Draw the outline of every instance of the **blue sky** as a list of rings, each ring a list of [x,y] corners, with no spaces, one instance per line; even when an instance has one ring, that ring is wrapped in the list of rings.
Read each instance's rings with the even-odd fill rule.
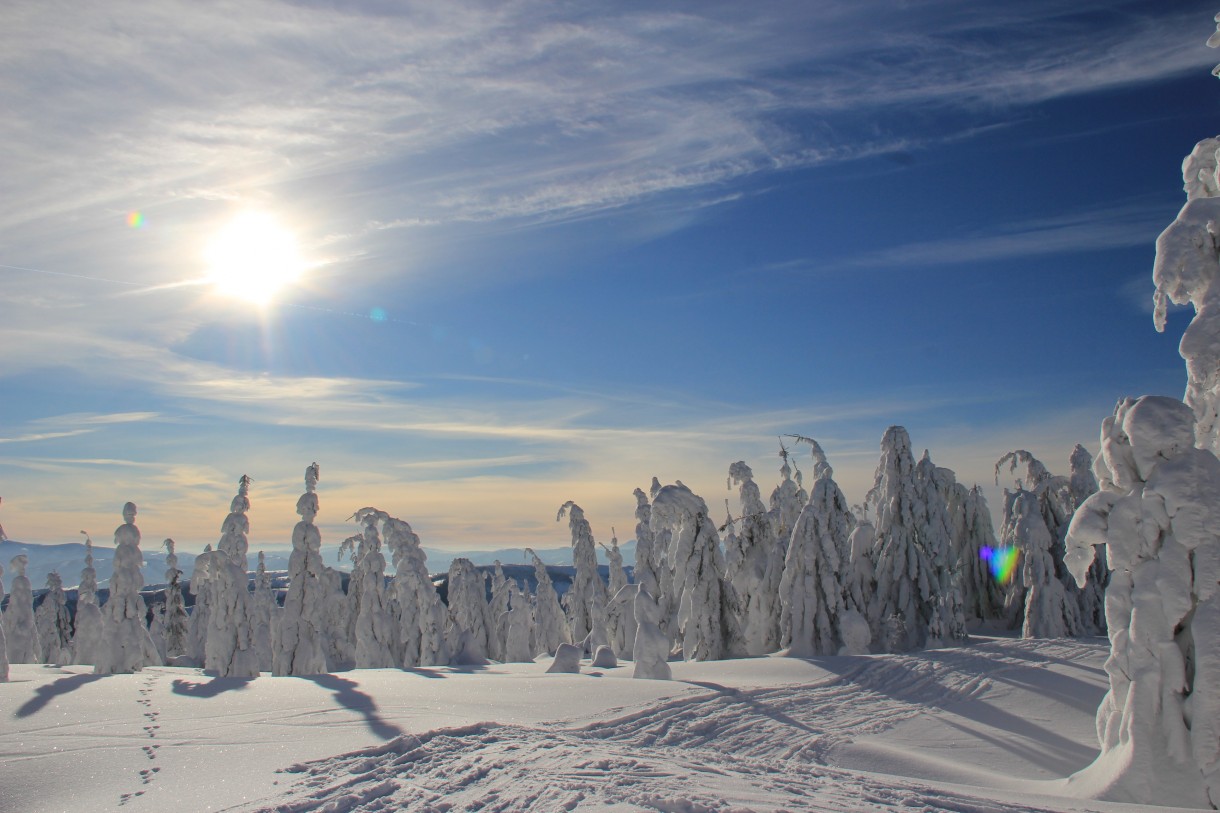
[[[427,545],[460,548],[565,544],[553,512],[569,498],[584,506],[599,538],[632,536],[634,487],[681,478],[721,513],[728,464],[744,458],[768,491],[777,478],[779,433],[819,438],[853,502],[869,488],[883,429],[897,422],[965,483],[990,483],[993,461],[1012,448],[1028,448],[1061,472],[1076,441],[1096,450],[1097,427],[1121,395],[1182,394],[1185,371],[1176,351],[1185,313],[1157,335],[1151,319],[1153,241],[1182,205],[1180,162],[1196,142],[1218,131],[1220,86],[1208,73],[1220,54],[1205,47],[1215,9],[1198,2],[968,2],[569,3],[521,2],[174,4],[10,4],[0,36],[0,438],[0,519],[11,538],[48,543],[109,535],[125,500],[137,502],[146,546],[170,535],[190,551],[215,540],[239,475],[254,478],[251,540],[256,549],[287,545],[306,464],[319,461],[324,545],[355,531],[347,516],[369,503],[411,521]],[[262,309],[203,285],[207,245],[237,212],[264,211],[293,233],[312,268]]]

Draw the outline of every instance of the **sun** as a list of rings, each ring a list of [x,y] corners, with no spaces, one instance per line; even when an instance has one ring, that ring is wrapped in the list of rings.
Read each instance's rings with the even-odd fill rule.
[[[281,291],[299,280],[307,268],[295,236],[266,212],[248,211],[237,215],[212,238],[206,247],[207,279],[217,292],[261,306],[269,305]]]

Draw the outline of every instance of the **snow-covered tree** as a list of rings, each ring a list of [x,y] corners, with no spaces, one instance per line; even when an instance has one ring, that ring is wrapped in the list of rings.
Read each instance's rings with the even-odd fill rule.
[[[352,614],[347,595],[344,588],[344,573],[338,569],[324,566],[322,576],[325,597],[323,605],[323,637],[325,651],[330,671],[346,671],[354,667],[355,661],[354,639],[349,633],[352,621]]]
[[[326,655],[323,614],[328,593],[324,580],[324,567],[321,557],[321,536],[314,523],[319,507],[316,488],[319,477],[318,463],[312,463],[305,471],[305,492],[298,500],[296,509],[302,520],[295,525],[292,538],[293,548],[289,563],[289,586],[274,638],[273,672],[277,675],[309,675],[329,672]]]
[[[630,660],[635,636],[635,622],[632,606],[626,602],[608,602],[606,609],[607,615],[607,628],[610,639],[610,643],[616,654]],[[612,526],[612,537],[610,547],[601,546],[606,552],[608,563],[608,585],[607,596],[614,596],[628,584],[622,553],[619,546],[616,532]]]
[[[1091,767],[1072,778],[1083,791],[1122,801],[1189,807],[1214,807],[1220,798],[1220,461],[1209,450],[1196,448],[1196,412],[1176,399],[1150,396],[1123,400],[1101,426],[1101,451],[1096,466],[1102,490],[1089,497],[1075,514],[1067,536],[1067,563],[1075,577],[1084,582],[1099,545],[1105,545],[1112,571],[1105,604],[1111,653],[1105,665],[1110,685],[1096,716],[1102,753]]]
[[[176,554],[176,544],[173,539],[168,538],[162,543],[167,552],[165,577],[167,584],[166,593],[164,629],[165,643],[166,660],[185,654],[189,629],[189,617],[186,609],[181,580],[182,572],[178,567],[178,558]],[[78,605],[78,629],[80,611]]]
[[[505,642],[507,631],[505,626],[507,613],[510,605],[508,581],[499,560],[495,560],[491,583],[491,598],[489,604],[489,612],[492,623],[492,627],[489,642],[491,649],[490,656],[493,660],[504,661]]]
[[[449,616],[451,628],[450,647],[455,663],[474,664],[485,663],[489,656],[490,649],[489,638],[492,626],[486,595],[485,577],[469,559],[459,557],[452,561],[448,574],[448,594]]]
[[[35,620],[43,661],[48,664],[61,665],[68,663],[71,659],[70,643],[72,636],[72,622],[67,606],[67,600],[60,575],[53,571],[47,574],[46,591],[42,602],[35,612]]]
[[[248,537],[249,523],[246,514],[250,507],[249,494],[250,479],[244,474],[239,480],[237,493],[231,502],[230,511],[222,524],[222,534],[211,564],[212,603],[206,638],[204,666],[219,676],[257,677],[260,669],[259,656],[254,641],[254,612],[248,584]]]
[[[1000,546],[995,534],[990,510],[981,489],[975,486],[970,489],[957,491],[950,510],[955,520],[954,542],[958,566],[962,575],[961,581],[964,612],[967,618],[982,621],[1004,618],[1005,593],[1000,582],[993,574],[988,565],[990,557],[995,555]]]
[[[608,644],[608,634],[605,627],[606,607],[606,586],[599,576],[596,552],[596,544],[589,524],[582,509],[571,500],[561,505],[555,520],[560,521],[568,515],[575,572],[571,586],[564,598],[573,642],[586,646],[590,653],[599,645]],[[601,623],[595,623],[595,619],[600,619]]]
[[[103,633],[103,625],[101,611],[98,604],[96,572],[93,565],[93,543],[88,534],[81,530],[86,539],[85,565],[82,570],[78,587],[75,620],[75,629],[72,645],[72,662],[76,664],[95,664]]]
[[[726,575],[736,591],[742,606],[742,626],[748,655],[756,656],[775,651],[780,647],[780,613],[774,581],[777,568],[775,562],[778,543],[776,536],[777,529],[763,502],[751,468],[743,461],[737,461],[729,466],[729,485],[738,484],[742,517],[725,526],[732,529],[725,545],[725,559]]]
[[[143,584],[141,569],[143,558],[139,548],[140,533],[134,522],[137,511],[135,504],[128,501],[123,508],[124,524],[116,528],[114,563],[110,584],[110,597],[102,609],[103,621],[103,637],[95,668],[95,674],[131,673],[150,665],[159,664],[158,655],[145,625],[146,607],[139,591]]]
[[[896,652],[922,648],[927,644],[932,621],[939,613],[939,578],[921,534],[920,518],[926,514],[921,498],[909,437],[904,427],[892,426],[886,430],[881,443],[881,456],[868,500],[876,509],[875,545],[874,552],[876,588],[869,607],[869,620],[875,647],[881,652]]]
[[[935,589],[937,596],[935,611],[929,623],[929,642],[938,645],[967,641],[966,625],[959,567],[952,540],[953,528],[949,513],[949,502],[957,484],[953,471],[935,466],[927,450],[916,467],[916,483],[919,506],[923,509],[915,517],[917,533],[932,565],[937,581]]]
[[[213,575],[216,568],[216,559],[219,555],[209,542],[205,547],[202,553],[194,558],[192,574],[189,583],[189,588],[194,597],[194,606],[189,618],[188,631],[185,649],[185,656],[192,665],[203,666],[206,656],[206,646],[214,594]]]
[[[395,627],[389,608],[389,603],[385,588],[385,559],[381,551],[381,538],[377,526],[389,518],[387,514],[374,508],[361,508],[353,517],[364,526],[362,533],[356,537],[358,545],[345,548],[352,552],[354,566],[349,583],[349,599],[355,598],[356,605],[348,608],[351,613],[356,668],[388,668],[398,665],[394,656]]]
[[[785,566],[779,588],[780,618],[780,645],[793,657],[837,654],[843,645],[839,621],[844,612],[841,555],[850,549],[850,537],[854,521],[848,502],[833,479],[833,472],[822,456],[822,463],[815,471],[816,479],[810,489],[808,501],[796,519],[787,549]]]
[[[532,557],[535,571],[536,591],[535,624],[535,644],[539,651],[554,654],[560,643],[572,643],[571,632],[552,581],[543,562],[532,549],[527,548],[525,552]]]
[[[668,662],[670,651],[669,636],[660,627],[662,608],[653,593],[657,586],[652,570],[642,572],[637,582],[622,589],[612,600],[617,601],[632,600],[633,612],[637,622],[636,636],[633,644],[634,664],[633,678],[667,680],[671,679],[672,675]]]
[[[840,577],[844,592],[843,597],[844,607],[861,615],[867,620],[872,597],[875,591],[875,571],[872,557],[875,545],[875,529],[872,523],[866,520],[857,518],[856,524],[849,536],[849,550],[848,561]]]
[[[1079,608],[1073,598],[1067,594],[1055,573],[1051,552],[1053,539],[1043,520],[1038,498],[1034,492],[1019,489],[1014,492],[1005,491],[1005,520],[1001,536],[1001,544],[1019,551],[1022,564],[1021,578],[1025,591],[1025,603],[1022,636],[1028,638],[1054,638],[1080,634]]]
[[[503,626],[505,630],[505,645],[504,662],[532,662],[535,655],[531,641],[533,636],[533,624],[532,613],[528,598],[518,588],[516,581],[509,580],[506,589],[509,607],[503,614]]]
[[[2,620],[0,620],[0,683],[8,682],[9,678],[10,665],[7,652],[7,641]],[[3,581],[4,568],[0,565],[0,602],[3,601],[5,593]]]
[[[383,523],[383,532],[386,544],[390,547],[396,575],[393,585],[399,616],[399,645],[402,667],[409,668],[424,665],[440,665],[450,662],[444,626],[446,613],[444,605],[432,584],[419,538],[408,522],[389,516]]]
[[[254,629],[253,636],[254,647],[257,653],[260,671],[271,671],[273,661],[272,630],[276,612],[278,608],[270,574],[267,572],[264,552],[259,550],[252,604]]]
[[[28,556],[20,553],[9,562],[13,574],[8,605],[3,617],[7,642],[8,659],[10,663],[42,663],[40,641],[36,628],[34,614],[32,585],[24,570],[28,565]]]
[[[660,576],[659,558],[660,553],[655,545],[653,533],[650,526],[651,508],[649,497],[642,489],[636,488],[633,493],[637,501],[635,512],[636,524],[635,529],[636,547],[634,568],[633,566],[634,582],[639,583],[642,579],[642,574],[646,571],[652,575],[654,585],[659,584]]]
[[[680,482],[660,489],[653,499],[651,521],[655,535],[661,528],[669,532],[674,576],[674,588],[679,596],[679,608],[675,626],[680,638],[684,658],[688,660],[713,660],[744,655],[745,647],[739,624],[737,596],[731,585],[722,577],[723,563],[716,526],[710,518],[705,501]]]

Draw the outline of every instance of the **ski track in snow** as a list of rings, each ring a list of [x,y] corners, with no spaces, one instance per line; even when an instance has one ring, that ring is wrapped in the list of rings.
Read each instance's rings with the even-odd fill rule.
[[[859,773],[827,765],[831,748],[859,736],[878,734],[909,718],[980,696],[1007,668],[1030,668],[1031,662],[1058,657],[1053,642],[1039,641],[1040,652],[1009,642],[1004,649],[984,646],[903,656],[827,659],[828,665],[843,664],[843,672],[818,683],[737,691],[706,682],[688,682],[709,691],[656,703],[612,720],[581,727],[538,727],[484,723],[398,737],[384,745],[289,768],[303,777],[284,796],[242,809],[267,813],[371,813],[404,809],[415,811],[558,811],[596,808],[671,813],[742,813],[749,811],[955,811],[959,813],[1031,813],[1045,808],[1007,803],[930,788],[918,780]]]

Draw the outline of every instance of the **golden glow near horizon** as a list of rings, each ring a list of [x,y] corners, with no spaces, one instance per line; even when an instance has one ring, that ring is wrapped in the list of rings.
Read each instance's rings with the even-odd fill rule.
[[[213,237],[206,248],[207,278],[219,293],[262,306],[269,305],[278,293],[301,278],[306,267],[295,236],[266,212],[248,211],[237,215]]]

